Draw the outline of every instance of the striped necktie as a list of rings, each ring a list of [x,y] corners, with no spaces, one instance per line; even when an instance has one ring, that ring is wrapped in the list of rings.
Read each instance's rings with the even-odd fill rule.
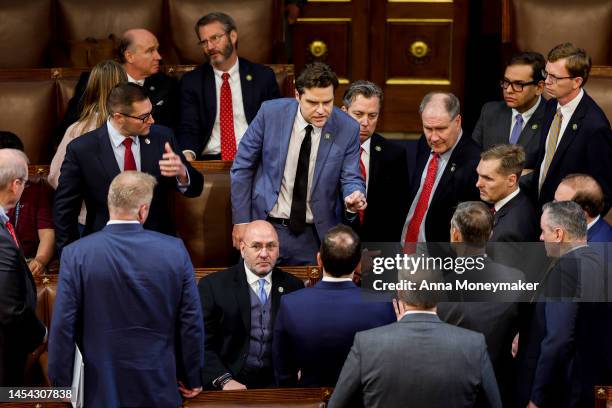
[[[544,161],[544,165],[541,172],[539,182],[539,187],[538,191],[540,191],[554,156],[557,147],[562,120],[563,116],[559,107],[551,125],[546,144],[546,148]]]

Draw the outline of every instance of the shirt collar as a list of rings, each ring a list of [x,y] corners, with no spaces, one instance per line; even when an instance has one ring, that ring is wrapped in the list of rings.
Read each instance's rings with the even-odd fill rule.
[[[352,279],[350,278],[343,278],[328,276],[323,276],[322,281],[327,282],[343,282],[347,281],[352,282]]]
[[[133,83],[135,83],[141,86],[144,86],[145,79],[139,80],[137,80],[132,77],[126,72],[127,78],[128,78],[128,82]]]
[[[437,315],[437,313],[436,312],[421,310],[408,310],[401,316],[403,317],[408,315],[417,314],[426,314]]]
[[[524,112],[522,114],[517,110],[513,108],[512,109],[512,118],[515,118],[517,114],[521,114],[523,119],[523,123],[527,123],[530,119],[533,114],[536,110],[541,102],[541,96],[538,96],[538,99],[536,103],[531,108]]]
[[[227,71],[218,70],[213,65],[213,70],[216,77],[222,78],[222,73],[226,72],[230,75],[230,79],[239,77],[239,59],[236,59],[236,61],[234,65]]]
[[[106,225],[125,224],[139,224],[139,221],[135,220],[109,220],[106,224]]]
[[[256,274],[250,270],[245,261],[244,263],[244,267],[248,284],[252,286],[253,285],[257,284],[258,280],[263,278],[264,279],[271,285],[272,284],[271,280],[272,272],[271,274],[272,270],[266,275],[267,276],[261,277]]]
[[[513,192],[504,198],[500,200],[494,204],[495,211],[499,211],[502,207],[510,201],[520,193],[520,187]]]
[[[600,215],[599,215],[593,219],[590,223],[588,223],[587,227],[587,231],[593,227],[593,225],[599,221],[600,217]]]
[[[113,125],[109,118],[107,121],[107,128],[111,142],[114,148],[118,148],[123,142],[126,137],[119,132]],[[129,136],[133,141],[134,145],[139,146],[139,138],[134,136]]]
[[[369,156],[370,154],[371,141],[371,137],[369,137],[366,141],[361,144],[361,147],[365,153]]]
[[[0,207],[0,221],[3,223],[7,223],[5,222],[9,221],[9,218],[6,213],[3,207],[1,205]]]
[[[569,102],[563,106],[562,107],[558,101],[557,105],[557,109],[561,109],[561,110],[563,117],[569,119],[577,107],[581,100],[584,94],[584,92],[582,88],[581,87],[579,94],[573,99]]]
[[[311,125],[313,128],[312,135],[317,134],[321,132],[323,128],[320,128],[306,121],[306,119],[302,116],[299,104],[298,102],[298,107],[296,117],[296,122],[300,130],[303,130],[306,126]]]

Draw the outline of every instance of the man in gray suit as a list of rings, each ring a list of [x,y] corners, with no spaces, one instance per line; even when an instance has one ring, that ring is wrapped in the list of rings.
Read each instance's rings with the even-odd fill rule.
[[[436,304],[443,294],[432,290],[398,290],[398,301],[393,300],[399,322],[357,333],[353,345],[342,370],[329,404],[330,408],[359,406],[360,402],[366,407],[385,407],[408,406],[415,408],[443,407],[447,408],[479,406],[502,407],[499,392],[483,335],[472,331],[447,324],[441,321],[436,314]],[[441,282],[441,277],[433,271],[399,270],[399,280],[411,282],[419,288],[422,282]]]
[[[503,93],[504,101],[488,102],[483,106],[480,117],[472,134],[474,140],[484,151],[497,144],[520,144],[525,148],[526,156],[525,170],[533,170],[536,163],[545,104],[541,97],[544,87],[544,79],[541,72],[545,67],[545,60],[541,54],[533,52],[526,52],[517,55],[512,58],[505,70],[504,76],[500,83]]]

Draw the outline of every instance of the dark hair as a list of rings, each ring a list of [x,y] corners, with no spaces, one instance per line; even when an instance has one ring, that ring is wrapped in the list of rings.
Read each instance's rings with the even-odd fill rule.
[[[130,112],[132,111],[132,104],[136,102],[142,101],[148,98],[144,90],[140,85],[133,83],[120,83],[115,86],[111,90],[107,100],[107,109],[110,115],[121,112],[125,113],[126,110]]]
[[[477,201],[467,201],[459,204],[454,213],[451,220],[451,226],[458,229],[461,234],[464,243],[469,244],[475,244],[479,246],[483,245],[489,240],[493,224],[493,218],[489,209],[484,203]]]
[[[317,61],[306,66],[305,68],[295,81],[295,86],[299,94],[303,94],[305,89],[318,88],[326,88],[332,85],[334,90],[338,87],[339,82],[336,75],[327,64]]]
[[[24,150],[24,146],[22,142],[18,136],[14,133],[9,131],[0,131],[0,149],[7,148],[15,149],[19,150],[23,152]]]
[[[490,160],[500,160],[500,164],[497,170],[500,174],[505,175],[515,174],[517,177],[517,183],[525,166],[525,155],[524,148],[520,145],[501,144],[499,145],[495,145],[481,153],[481,160],[485,161]]]
[[[194,28],[197,36],[199,40],[201,40],[199,32],[199,28],[206,25],[210,24],[214,22],[218,22],[222,24],[226,33],[230,33],[232,31],[237,31],[237,27],[235,22],[231,16],[222,12],[212,12],[205,15],[198,20]]]
[[[381,88],[373,82],[363,80],[359,80],[352,83],[347,89],[344,94],[343,99],[343,105],[348,109],[352,103],[358,95],[362,95],[365,98],[379,97],[379,106],[382,105],[383,97],[383,92]]]
[[[361,245],[359,237],[350,227],[340,224],[330,229],[325,236],[321,244],[320,251],[320,255],[323,266],[325,272],[335,277],[347,275],[353,272],[359,263],[361,255]]]
[[[560,59],[567,58],[565,66],[571,77],[581,77],[583,80],[581,86],[586,84],[591,68],[591,58],[587,54],[585,50],[581,48],[579,48],[568,42],[556,46],[548,53],[548,59],[550,62],[554,62]]]
[[[566,231],[571,238],[578,239],[582,239],[586,237],[587,233],[587,224],[583,209],[575,201],[558,201],[556,202],[549,202],[543,205],[543,213],[547,213],[548,217],[547,222],[548,227],[553,228],[560,228]]]
[[[592,177],[586,174],[568,174],[561,182],[561,184],[568,184],[576,192],[572,200],[582,207],[583,210],[591,217],[596,217],[603,213],[605,202],[603,192],[598,182]]]
[[[535,52],[524,52],[519,54],[515,54],[510,60],[507,66],[520,65],[527,65],[531,66],[532,70],[532,80],[537,83],[544,80],[542,72],[545,68],[546,62],[544,57],[542,54]]]

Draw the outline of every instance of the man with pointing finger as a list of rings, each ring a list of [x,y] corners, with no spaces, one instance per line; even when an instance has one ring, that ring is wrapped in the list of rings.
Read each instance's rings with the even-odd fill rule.
[[[149,215],[144,228],[168,234],[174,234],[175,229],[169,214],[167,195],[172,188],[189,197],[198,197],[203,190],[203,177],[185,159],[176,145],[171,129],[156,125],[152,114],[152,105],[141,86],[129,83],[122,83],[112,88],[106,105],[110,114],[106,123],[99,128],[70,143],[67,148],[55,197],[54,210],[57,248],[60,253],[63,247],[79,238],[77,219],[81,201],[85,200],[87,215],[84,236],[104,227],[109,218],[106,199],[110,183],[119,172],[127,170],[136,170],[148,173],[156,177],[158,184],[154,192]]]

